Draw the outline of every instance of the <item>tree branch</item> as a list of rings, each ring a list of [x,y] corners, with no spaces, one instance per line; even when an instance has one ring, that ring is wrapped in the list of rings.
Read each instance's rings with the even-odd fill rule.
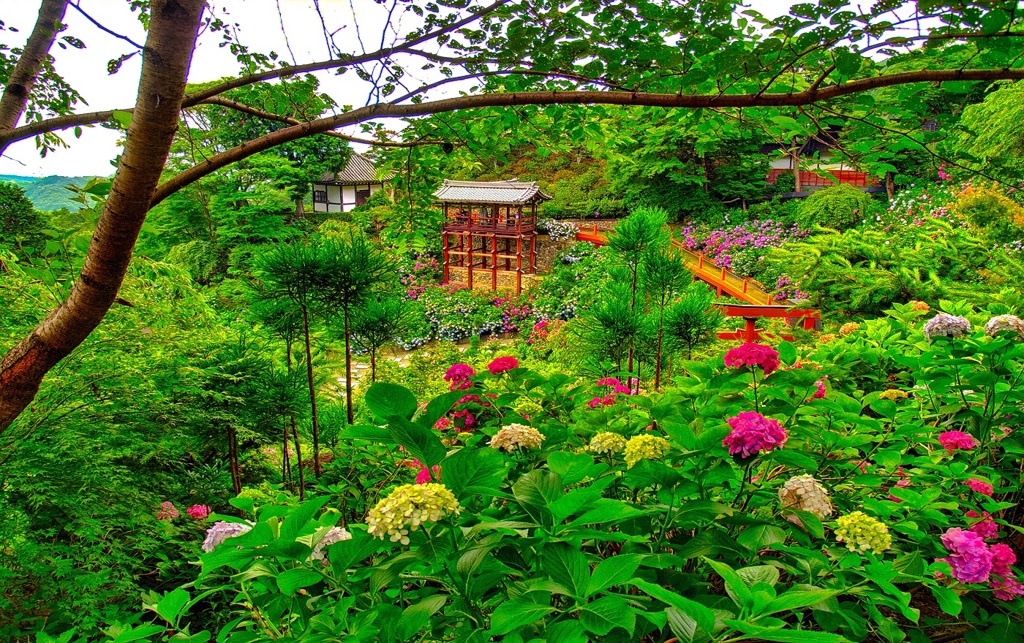
[[[790,93],[720,95],[716,94],[691,95],[588,91],[561,91],[483,94],[412,104],[379,104],[353,110],[349,112],[288,127],[245,143],[215,156],[181,173],[160,185],[154,194],[153,205],[199,178],[230,164],[281,144],[343,126],[381,118],[404,118],[476,108],[527,105],[572,104],[601,104],[679,108],[698,108],[796,106],[806,105],[883,87],[923,82],[975,81],[1010,79],[1024,79],[1024,69],[976,69],[972,70],[922,70],[861,79],[821,89]]]
[[[19,59],[9,77],[0,100],[0,137],[14,129],[26,109],[30,95],[38,78],[39,72],[53,43],[66,10],[68,0],[43,0],[36,23]],[[5,150],[6,146],[0,142],[0,154]]]

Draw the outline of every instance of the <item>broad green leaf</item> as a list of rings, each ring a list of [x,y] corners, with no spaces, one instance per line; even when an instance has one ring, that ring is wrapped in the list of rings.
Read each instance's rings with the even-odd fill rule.
[[[731,639],[738,640],[768,641],[782,643],[849,643],[849,641],[841,635],[823,632],[787,629],[780,627],[766,627],[742,621],[732,620],[725,620],[726,625],[747,635],[741,639]]]
[[[441,462],[447,453],[445,447],[435,431],[397,415],[388,416],[388,429],[393,439],[428,468]]]
[[[422,414],[417,418],[417,422],[426,427],[432,429],[437,421],[452,409],[455,404],[465,395],[465,391],[456,390],[443,394],[431,400]]]
[[[753,597],[748,587],[731,567],[724,563],[710,559],[705,557],[704,559],[712,568],[717,573],[723,578],[727,593],[733,600],[736,604],[742,608],[751,606],[753,603]]]
[[[454,453],[442,462],[443,479],[446,487],[460,500],[479,495],[485,490],[498,488],[506,476],[509,464],[506,458],[495,449],[476,449],[464,448]]]
[[[715,620],[715,614],[710,608],[653,583],[639,579],[634,579],[629,582],[648,595],[667,604],[692,618],[702,630],[710,634],[714,632]]]
[[[166,621],[176,627],[177,621],[183,609],[190,599],[189,593],[182,589],[178,588],[167,594],[160,600],[155,607],[156,613]]]
[[[302,530],[326,502],[330,498],[327,496],[323,496],[307,501],[288,514],[287,519],[282,522],[280,528],[280,539],[287,541],[294,541]]]
[[[593,457],[587,454],[576,454],[565,451],[552,451],[547,460],[549,469],[561,477],[564,485],[573,485],[588,477],[594,477],[591,472],[596,467]]]
[[[638,567],[642,556],[633,554],[615,556],[604,560],[593,570],[587,589],[587,595],[591,596],[612,586],[622,584],[629,580]]]
[[[572,596],[578,599],[587,596],[587,591],[590,578],[590,569],[585,557],[581,551],[567,543],[550,543],[544,547],[541,559],[543,567],[553,581],[565,588]]]
[[[294,568],[285,571],[277,576],[277,583],[280,590],[283,594],[292,595],[299,589],[313,585],[323,580],[323,576],[316,572],[303,568]]]
[[[773,587],[779,581],[780,574],[777,568],[769,565],[760,565],[741,568],[736,570],[737,575],[739,575],[749,587],[757,583],[764,583]]]
[[[122,128],[127,129],[130,127],[133,116],[132,112],[121,110],[113,110],[112,117]]]
[[[512,485],[513,496],[533,518],[539,522],[551,524],[551,512],[547,505],[563,496],[563,485],[559,476],[551,471],[536,469],[524,475]]]
[[[548,605],[535,602],[528,596],[521,596],[500,604],[491,615],[491,624],[490,635],[501,636],[509,633],[518,628],[532,623],[555,610],[555,608]]]
[[[373,414],[380,419],[387,419],[393,416],[399,416],[407,420],[411,418],[417,409],[417,402],[415,396],[407,389],[400,385],[382,382],[375,382],[367,391],[365,397],[365,403]]]
[[[781,362],[787,365],[791,365],[795,363],[798,355],[795,347],[793,343],[788,341],[783,341],[779,343],[778,348],[779,357]]]
[[[944,612],[952,616],[958,616],[962,608],[962,603],[960,597],[952,590],[944,586],[938,585],[934,585],[929,587],[932,594],[935,598],[940,608]]]
[[[839,591],[823,590],[798,590],[792,589],[772,600],[761,613],[766,615],[789,610],[796,610],[814,605],[830,598],[840,593]]]
[[[635,626],[635,615],[634,610],[625,599],[615,595],[608,595],[585,605],[580,614],[580,621],[587,630],[601,636],[608,634],[613,628],[622,627],[631,637]]]
[[[429,621],[431,617],[445,605],[448,597],[441,595],[434,595],[404,609],[402,615],[399,619],[396,628],[397,637],[403,641],[408,640],[420,631]]]

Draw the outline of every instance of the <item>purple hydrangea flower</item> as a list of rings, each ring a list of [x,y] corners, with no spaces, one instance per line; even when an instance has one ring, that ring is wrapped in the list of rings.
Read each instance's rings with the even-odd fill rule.
[[[252,529],[252,524],[236,523],[231,523],[219,521],[207,530],[207,535],[202,545],[203,552],[211,552],[219,545],[229,538],[236,537],[248,532]]]
[[[944,313],[940,313],[924,324],[923,331],[926,337],[930,340],[935,337],[942,336],[954,338],[961,337],[971,331],[971,325],[970,321],[963,317],[951,315]]]
[[[988,581],[993,568],[993,554],[989,549],[982,537],[975,533],[958,528],[950,528],[941,537],[942,543],[951,555],[943,560],[951,565],[953,577],[962,582],[982,583]]]

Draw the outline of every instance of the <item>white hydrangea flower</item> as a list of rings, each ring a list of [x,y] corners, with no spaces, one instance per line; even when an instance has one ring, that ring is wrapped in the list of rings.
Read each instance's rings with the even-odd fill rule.
[[[984,328],[985,334],[991,337],[995,337],[998,333],[1006,331],[1014,332],[1019,336],[1024,337],[1024,321],[1018,317],[1013,315],[1000,315],[990,319],[986,324]]]
[[[252,523],[231,523],[223,521],[219,521],[207,530],[207,535],[202,545],[203,551],[208,553],[212,551],[227,539],[239,536],[251,530],[253,525]]]
[[[309,559],[323,561],[326,565],[325,554],[325,548],[337,542],[353,539],[352,536],[345,528],[339,527],[332,527],[322,538],[313,549]]]
[[[493,448],[501,450],[511,451],[517,448],[539,448],[546,437],[538,431],[532,427],[520,424],[511,424],[504,427],[490,440],[489,445]]]
[[[954,338],[962,337],[971,331],[972,327],[970,321],[963,317],[951,315],[944,313],[940,313],[924,324],[923,331],[926,337],[930,340],[938,336],[944,336]]]
[[[801,475],[788,479],[778,493],[783,508],[808,512],[821,519],[828,517],[832,514],[833,508],[827,492],[823,486],[813,477],[809,475]],[[804,526],[797,515],[786,515],[787,520],[799,526]]]

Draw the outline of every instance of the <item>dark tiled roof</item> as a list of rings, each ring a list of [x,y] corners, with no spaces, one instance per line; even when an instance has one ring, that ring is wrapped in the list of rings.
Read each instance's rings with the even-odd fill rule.
[[[374,165],[364,156],[353,152],[347,165],[342,171],[336,174],[326,173],[320,179],[320,183],[341,184],[354,184],[381,183],[392,177],[378,177]]]
[[[461,181],[445,180],[441,188],[434,193],[436,199],[443,202],[511,204],[521,204],[530,202],[534,200],[548,200],[552,198],[542,191],[536,182],[521,182],[515,179],[505,181],[485,182]]]

